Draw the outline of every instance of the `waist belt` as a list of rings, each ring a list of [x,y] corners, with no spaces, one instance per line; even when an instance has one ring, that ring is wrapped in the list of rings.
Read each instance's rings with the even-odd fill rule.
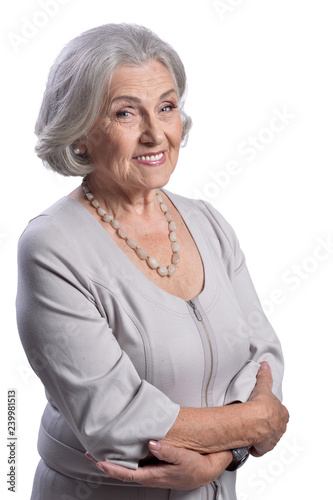
[[[106,476],[101,472],[97,468],[85,455],[84,453],[68,446],[52,437],[44,428],[42,423],[39,430],[37,449],[41,457],[48,466],[60,473],[75,479],[82,481],[94,483],[124,486],[123,482]],[[130,483],[126,486],[142,486],[136,483]]]
[[[70,477],[84,482],[127,487],[144,487],[137,483],[126,483],[103,475],[91,461],[85,457],[85,453],[68,446],[52,437],[44,428],[41,423],[38,438],[38,451],[41,457],[48,466],[60,473]],[[214,493],[210,490],[210,494],[205,487],[190,491],[163,490],[168,493],[168,498],[173,499],[192,500],[201,498],[201,491],[205,492],[203,498],[211,498],[212,493],[214,499],[220,499],[220,483],[214,481],[209,488],[213,488]],[[148,490],[153,494],[154,488],[148,488]],[[162,490],[157,490],[161,494]]]

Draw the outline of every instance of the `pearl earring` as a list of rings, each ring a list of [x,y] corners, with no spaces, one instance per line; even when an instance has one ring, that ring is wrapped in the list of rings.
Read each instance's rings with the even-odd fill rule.
[[[74,151],[75,154],[78,155],[80,154],[80,148],[75,148]]]

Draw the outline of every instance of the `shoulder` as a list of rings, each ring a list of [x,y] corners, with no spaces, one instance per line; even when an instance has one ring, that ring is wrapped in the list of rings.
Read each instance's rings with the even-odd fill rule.
[[[221,250],[221,257],[225,264],[235,270],[240,269],[243,265],[245,261],[244,255],[240,247],[238,239],[233,228],[220,212],[208,202],[203,200],[193,199],[185,197],[165,191],[175,205],[186,222],[189,226],[194,217],[196,222],[201,226],[202,233],[209,239],[216,242]]]
[[[237,236],[233,228],[220,212],[208,202],[200,199],[193,199],[165,191],[180,212],[185,220],[190,217],[199,217],[205,224],[209,224],[216,232],[218,237],[222,237],[233,247],[238,244]]]
[[[80,222],[80,217],[77,216],[77,210],[80,214],[80,207],[76,206],[77,202],[69,197],[63,197],[54,204],[29,221],[18,242],[18,250],[19,256],[36,256],[42,252],[49,251],[54,254],[61,252],[70,247],[75,239],[75,233]]]

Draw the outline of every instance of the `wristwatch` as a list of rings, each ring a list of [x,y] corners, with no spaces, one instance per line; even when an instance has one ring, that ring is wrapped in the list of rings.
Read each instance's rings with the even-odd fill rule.
[[[225,470],[230,471],[234,471],[241,467],[246,461],[248,459],[249,455],[248,448],[246,447],[241,447],[234,449],[230,450],[233,456],[233,460]]]

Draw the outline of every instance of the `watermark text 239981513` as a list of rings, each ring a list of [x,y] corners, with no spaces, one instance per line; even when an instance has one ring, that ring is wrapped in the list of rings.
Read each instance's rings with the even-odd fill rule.
[[[17,454],[16,419],[16,404],[17,400],[16,395],[16,390],[12,389],[8,390],[7,407],[7,431],[8,435],[7,440],[8,456],[8,460],[9,470],[7,474],[7,478],[8,490],[14,492],[16,491],[16,482],[17,476],[16,472],[17,458]]]

